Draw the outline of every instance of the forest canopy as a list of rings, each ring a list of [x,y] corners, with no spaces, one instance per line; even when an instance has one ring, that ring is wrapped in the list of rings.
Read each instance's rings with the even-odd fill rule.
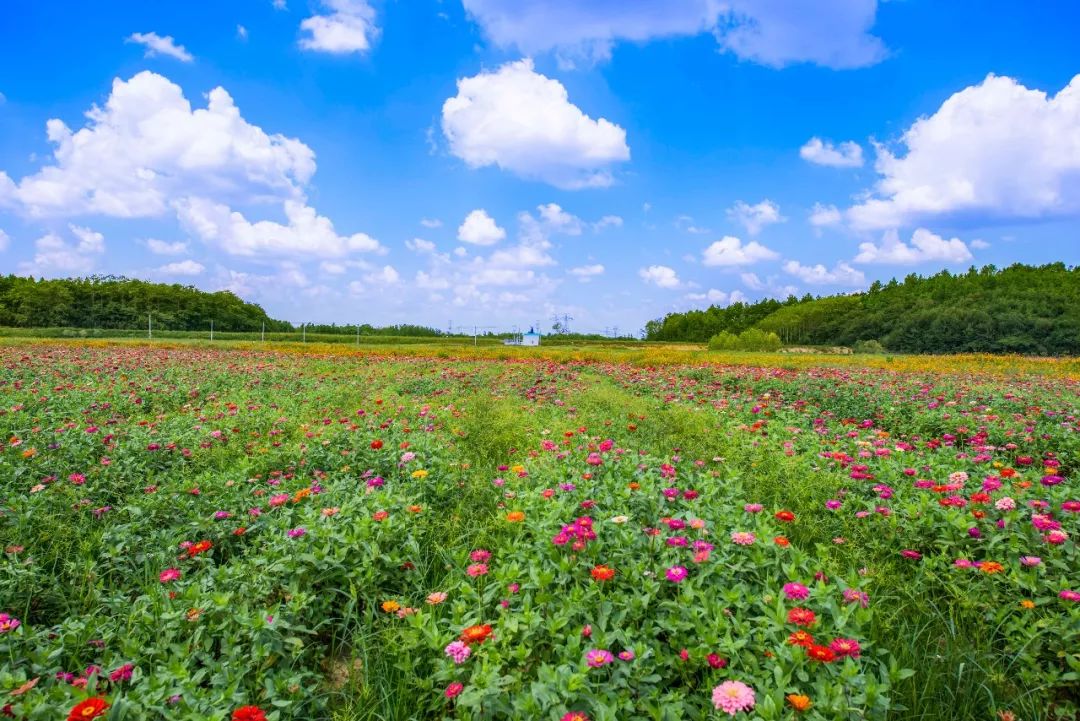
[[[751,328],[776,334],[785,345],[853,346],[860,342],[877,341],[888,351],[916,353],[1003,352],[1051,355],[1074,355],[1080,353],[1080,268],[1057,263],[1040,266],[1016,264],[1000,270],[991,265],[954,275],[946,270],[927,277],[911,274],[900,280],[873,283],[867,291],[855,294],[766,300],[671,314],[646,324],[646,340],[707,342],[715,335],[725,332],[737,335]]]

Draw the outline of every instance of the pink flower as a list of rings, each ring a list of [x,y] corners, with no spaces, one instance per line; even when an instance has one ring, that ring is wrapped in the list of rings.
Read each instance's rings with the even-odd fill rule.
[[[756,538],[754,534],[749,532],[738,532],[733,532],[730,537],[735,544],[746,546],[751,545],[755,542]]]
[[[835,510],[839,509],[842,505],[841,501],[834,499],[826,501],[825,505],[827,509],[831,510]]]
[[[287,532],[288,538],[298,538],[306,535],[306,529],[302,527],[296,527],[298,528],[291,529]]]
[[[716,669],[724,669],[727,665],[727,660],[714,653],[707,655],[707,662],[710,667]]]
[[[783,591],[788,598],[792,600],[805,600],[809,595],[809,589],[804,585],[797,583],[788,583],[783,586]]]
[[[740,711],[747,711],[755,706],[755,697],[753,689],[740,681],[725,681],[713,689],[712,696],[712,701],[715,708],[723,711],[733,716]]]
[[[1042,561],[1040,557],[1030,556],[1024,556],[1020,558],[1021,564],[1028,567],[1032,567],[1040,565]]]
[[[855,639],[835,638],[829,645],[829,649],[833,651],[838,657],[849,656],[853,658],[858,658],[861,652],[860,644]]]
[[[609,651],[601,649],[594,649],[589,651],[585,655],[587,665],[591,668],[599,668],[614,661],[614,657]]]
[[[471,650],[468,645],[461,641],[457,640],[452,642],[445,647],[444,653],[453,660],[455,664],[461,664],[469,658],[471,654]]]
[[[618,654],[618,658],[626,662],[632,661],[635,657],[634,651],[628,649],[623,651]]]
[[[744,511],[750,513],[760,513],[763,509],[763,505],[755,503],[752,503],[744,505]]]
[[[582,627],[581,633],[582,637],[586,638],[590,638],[592,634],[592,628],[590,624],[587,624]]]
[[[917,560],[922,558],[922,554],[914,550],[906,549],[901,551],[901,555],[906,558]]]
[[[667,569],[665,574],[667,579],[668,580],[674,583],[679,583],[687,577],[688,571],[685,567],[679,566],[674,566]]]
[[[1016,509],[1016,504],[1014,499],[1010,497],[1004,497],[999,499],[995,503],[995,508],[1000,511],[1008,511]]]
[[[180,579],[182,575],[181,570],[174,568],[169,568],[159,573],[159,579],[161,583],[168,583]]]
[[[1080,601],[1080,592],[1075,591],[1071,590],[1064,590],[1059,593],[1059,597],[1065,600],[1071,601],[1075,602]]]
[[[470,559],[475,562],[480,563],[485,563],[491,558],[491,553],[485,549],[479,549],[474,551],[470,555]]]
[[[452,699],[459,695],[463,691],[464,685],[458,682],[454,682],[448,685],[444,693],[447,699]]]
[[[868,594],[862,591],[850,588],[843,590],[843,596],[846,603],[859,603],[864,608],[868,607],[869,598]]]
[[[487,574],[489,570],[487,564],[481,563],[476,563],[467,567],[467,574],[472,577],[479,577]]]
[[[112,672],[109,677],[111,682],[121,682],[128,681],[131,679],[134,668],[133,664],[125,664]]]

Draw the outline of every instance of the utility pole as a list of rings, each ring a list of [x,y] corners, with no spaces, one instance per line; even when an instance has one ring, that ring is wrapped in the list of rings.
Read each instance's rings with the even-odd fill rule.
[[[619,330],[618,326],[614,326],[613,330],[614,334],[614,338],[618,339],[619,335]]]
[[[261,335],[260,339],[262,343],[263,342],[265,341],[265,321],[262,322]]]
[[[214,322],[212,319],[210,322],[210,341],[213,341],[214,333]]]
[[[475,324],[474,327],[474,347],[478,346],[477,345],[477,340],[478,328]]]
[[[148,339],[152,338],[152,314],[148,313]]]

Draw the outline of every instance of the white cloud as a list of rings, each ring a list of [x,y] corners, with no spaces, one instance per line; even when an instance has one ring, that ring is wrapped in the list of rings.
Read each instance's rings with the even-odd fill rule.
[[[379,270],[364,276],[364,280],[370,285],[378,286],[382,287],[397,284],[400,280],[400,276],[397,270],[388,264]]]
[[[755,273],[740,273],[740,278],[745,285],[752,290],[763,290],[766,286]]]
[[[244,25],[238,24],[236,27],[236,34],[238,39],[245,42],[248,38],[248,31]]]
[[[669,267],[660,265],[654,265],[639,270],[639,276],[647,283],[653,284],[661,288],[674,289],[681,287],[682,283],[678,277],[675,270]]]
[[[986,249],[990,247],[990,243],[981,239],[974,239],[967,244],[972,248],[980,250]]]
[[[421,238],[413,238],[413,239],[405,241],[406,248],[419,254],[428,254],[435,253],[436,249],[435,243]]]
[[[228,206],[200,198],[187,198],[176,203],[178,216],[182,224],[198,237],[232,255],[249,257],[282,256],[334,258],[356,252],[369,253],[384,253],[385,249],[374,239],[362,232],[346,236],[338,235],[331,221],[300,201],[285,200],[284,208],[287,224],[264,220],[251,223],[240,212],[232,211]]]
[[[712,232],[707,228],[699,227],[694,223],[694,219],[690,216],[685,214],[677,216],[674,223],[677,228],[692,234],[707,234]]]
[[[853,226],[859,229],[884,229],[921,223],[931,219],[1007,222],[1079,215],[1080,205],[1080,74],[1055,96],[1022,85],[1012,78],[990,75],[981,83],[953,94],[932,116],[919,118],[902,136],[903,156],[878,145],[875,169],[881,176],[872,194],[847,211]]]
[[[615,215],[605,215],[598,221],[593,224],[593,232],[600,232],[609,227],[622,227],[624,222],[622,217]]]
[[[20,270],[23,274],[49,277],[87,275],[96,267],[96,257],[104,253],[105,248],[103,235],[88,228],[69,224],[69,229],[78,241],[74,244],[66,242],[63,238],[55,233],[50,233],[35,241],[35,254],[32,261],[20,264]]]
[[[764,292],[766,296],[776,298],[785,298],[798,292],[798,287],[791,285],[781,285],[778,281],[778,276],[768,276],[764,281],[753,273],[743,273],[739,275],[743,283],[750,289],[755,291]],[[731,302],[737,302],[733,298]],[[742,299],[746,299],[744,295]]]
[[[848,263],[840,262],[831,271],[821,264],[805,266],[794,260],[788,260],[782,267],[785,272],[798,278],[805,283],[815,285],[838,285],[863,286],[867,283],[863,272],[853,268]]]
[[[726,236],[720,240],[713,242],[704,250],[702,261],[704,265],[712,267],[748,265],[761,261],[778,259],[780,254],[754,241],[750,241],[744,245],[739,238],[732,236]]]
[[[727,210],[727,215],[730,219],[743,225],[750,235],[757,235],[765,226],[786,221],[784,217],[780,215],[780,210],[778,205],[770,200],[766,199],[754,205],[750,205],[740,200],[731,208]]]
[[[95,214],[126,218],[160,216],[169,210],[171,201],[189,195],[212,195],[221,199],[249,202],[278,197],[297,197],[316,169],[313,150],[298,140],[270,134],[244,120],[229,94],[221,86],[209,92],[207,108],[192,110],[180,87],[160,75],[143,71],[127,81],[116,79],[105,107],[94,107],[87,113],[88,125],[74,133],[59,119],[47,121],[48,139],[53,143],[55,163],[15,183],[0,171],[0,203],[6,196],[32,216],[53,216]]]
[[[272,5],[275,10],[283,10],[287,9],[287,5],[286,0],[272,0]]]
[[[178,255],[187,252],[188,247],[187,243],[182,241],[170,242],[157,239],[147,239],[144,244],[152,253],[160,255]]]
[[[421,218],[420,224],[426,228],[432,229],[442,227],[442,220],[438,219]]]
[[[538,206],[538,211],[541,218],[549,227],[555,231],[570,235],[581,235],[583,224],[580,218],[566,212],[558,205],[554,203]]]
[[[817,137],[812,137],[807,143],[800,148],[800,157],[809,162],[820,165],[835,167],[862,167],[864,160],[861,146],[851,141],[846,141],[834,146],[831,141],[823,141]]]
[[[685,295],[686,299],[698,303],[707,302],[711,305],[726,305],[729,301],[729,294],[723,291],[715,289],[710,289],[703,293],[693,293]],[[743,295],[737,291],[731,295],[738,294]]]
[[[375,23],[375,11],[366,0],[322,0],[322,5],[329,10],[328,14],[311,16],[302,21],[299,28],[309,35],[300,39],[300,46],[305,49],[338,54],[361,53],[369,51],[372,41],[379,35],[379,30]]]
[[[10,236],[0,228],[0,252],[4,251],[9,247],[10,243]]]
[[[167,264],[156,269],[156,272],[163,275],[176,276],[191,276],[198,275],[204,272],[205,266],[193,260],[186,260]]]
[[[475,209],[468,214],[458,230],[457,237],[461,241],[476,245],[486,246],[495,244],[506,238],[506,231],[497,225],[493,218],[483,209]]]
[[[592,264],[571,268],[568,272],[583,282],[587,282],[591,278],[601,275],[605,272],[605,267],[601,264]]]
[[[894,228],[885,232],[880,245],[868,242],[859,244],[859,252],[854,260],[858,263],[875,263],[905,265],[911,265],[929,261],[940,261],[950,263],[961,263],[971,260],[972,256],[966,245],[958,237],[947,240],[923,228],[919,228],[914,231],[909,245],[900,240],[898,233]]]
[[[539,180],[564,189],[610,186],[614,182],[610,166],[630,159],[624,129],[605,119],[594,120],[569,101],[565,87],[557,81],[535,72],[530,58],[503,65],[497,70],[458,80],[458,95],[445,101],[442,111],[442,130],[449,143],[451,153],[473,168],[495,165],[524,178]]]
[[[142,45],[146,48],[144,57],[152,57],[158,55],[169,56],[186,63],[192,62],[195,58],[182,46],[177,44],[171,36],[160,36],[154,32],[147,33],[132,33],[125,41]]]
[[[808,218],[808,222],[817,229],[839,225],[842,221],[842,215],[838,208],[834,205],[824,205],[820,203],[815,203]]]
[[[667,0],[622,0],[618,2],[582,2],[578,0],[464,0],[464,7],[492,41],[503,47],[515,47],[527,56],[554,50],[564,65],[571,65],[576,58],[592,62],[609,59],[613,45],[618,41],[645,42],[655,38],[713,33],[722,49],[743,58],[776,68],[805,61],[835,68],[861,67],[883,60],[887,53],[881,40],[870,34],[876,15],[877,0],[795,0],[791,2],[764,2],[760,0]]]

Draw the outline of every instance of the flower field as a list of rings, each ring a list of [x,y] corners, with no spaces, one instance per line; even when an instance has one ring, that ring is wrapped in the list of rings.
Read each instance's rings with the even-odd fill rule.
[[[19,719],[339,719],[548,719],[570,721],[738,719],[1073,719],[1080,710],[1080,492],[1080,380],[1050,368],[1004,374],[930,358],[900,369],[802,364],[797,368],[532,358],[274,352],[266,349],[19,343],[0,346],[0,714]]]

